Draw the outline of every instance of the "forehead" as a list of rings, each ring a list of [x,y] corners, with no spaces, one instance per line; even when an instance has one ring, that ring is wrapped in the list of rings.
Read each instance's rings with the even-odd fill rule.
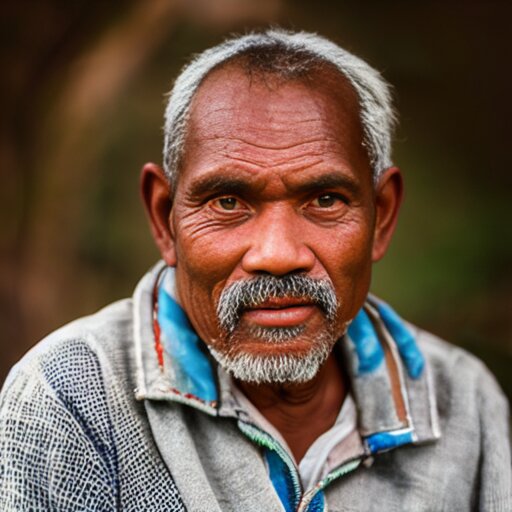
[[[359,113],[358,97],[349,82],[339,72],[326,68],[305,78],[289,80],[267,74],[250,74],[235,64],[229,64],[212,72],[200,87],[193,100],[191,107],[182,168],[183,173],[197,172],[206,167],[233,165],[239,165],[256,170],[260,168],[286,169],[310,167],[312,163],[338,159],[344,167],[370,174],[368,157],[362,143],[363,134]]]

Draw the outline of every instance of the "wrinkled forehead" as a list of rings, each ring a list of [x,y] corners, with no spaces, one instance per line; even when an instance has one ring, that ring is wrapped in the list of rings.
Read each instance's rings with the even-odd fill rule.
[[[363,134],[358,97],[351,84],[340,72],[330,65],[318,66],[301,75],[289,77],[261,70],[257,72],[237,60],[212,71],[198,89],[192,101],[182,163],[190,161],[195,152],[212,150],[213,146],[204,142],[219,139],[227,135],[242,139],[250,139],[254,144],[279,149],[295,144],[297,135],[301,133],[301,124],[307,125],[311,138],[324,139],[326,143],[337,144],[341,153],[350,153],[354,159],[364,162],[364,166],[369,168],[369,159],[363,143]]]

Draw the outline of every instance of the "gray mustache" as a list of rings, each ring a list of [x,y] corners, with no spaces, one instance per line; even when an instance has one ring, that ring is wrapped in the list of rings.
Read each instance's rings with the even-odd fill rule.
[[[256,307],[273,298],[297,298],[307,300],[317,305],[325,312],[327,319],[332,322],[335,318],[338,307],[338,303],[334,288],[330,281],[314,279],[303,274],[289,274],[282,277],[269,275],[259,276],[253,279],[237,281],[225,288],[221,294],[217,307],[217,315],[220,327],[230,333],[234,331],[244,309]]]

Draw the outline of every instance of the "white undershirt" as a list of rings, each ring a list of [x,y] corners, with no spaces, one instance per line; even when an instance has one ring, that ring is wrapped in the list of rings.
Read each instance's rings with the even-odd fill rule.
[[[298,469],[303,488],[307,491],[319,482],[329,471],[328,459],[331,452],[352,434],[357,428],[357,414],[354,400],[349,392],[345,398],[335,423],[332,427],[317,438],[309,448],[298,465]],[[291,459],[295,460],[290,448],[280,433],[259,411],[250,401],[232,380],[232,395],[238,403],[248,414],[251,421],[278,440],[290,455]]]

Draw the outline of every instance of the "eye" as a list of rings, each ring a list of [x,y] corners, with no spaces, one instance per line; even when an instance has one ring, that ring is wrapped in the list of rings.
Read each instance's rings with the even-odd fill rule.
[[[313,200],[311,203],[312,206],[323,209],[331,208],[341,202],[346,202],[341,197],[335,194],[322,194]]]
[[[213,206],[219,209],[226,211],[232,211],[238,209],[242,206],[240,202],[235,197],[229,196],[221,197],[216,199],[212,202]]]

